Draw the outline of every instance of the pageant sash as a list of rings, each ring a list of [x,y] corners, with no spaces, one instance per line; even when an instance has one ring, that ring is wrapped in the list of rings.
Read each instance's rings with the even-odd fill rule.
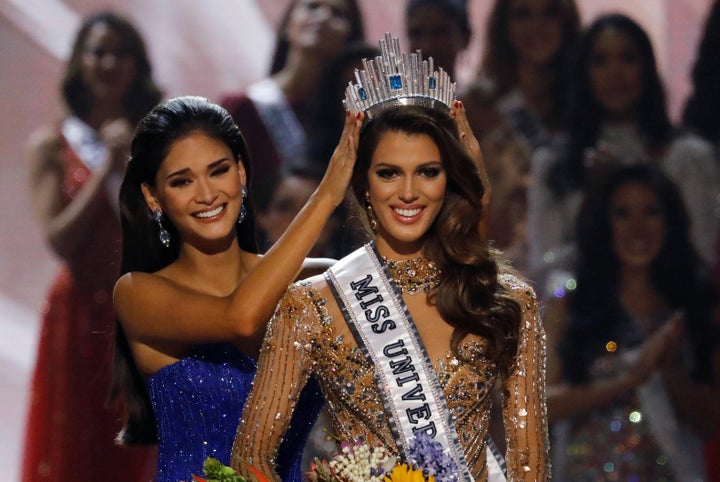
[[[74,153],[91,173],[99,171],[106,163],[110,162],[108,149],[100,137],[97,131],[75,116],[68,116],[62,123],[60,128],[63,137]],[[116,213],[119,213],[119,192],[123,177],[122,173],[113,170],[107,176],[105,184],[108,200]]]
[[[458,481],[467,482],[473,481],[438,379],[401,295],[375,250],[374,244],[370,243],[348,255],[328,270],[325,276],[356,340],[366,356],[376,367],[375,374],[393,434],[403,455],[407,460],[412,440],[417,432],[425,432],[442,445],[448,455],[454,460],[458,470]],[[506,480],[497,460],[488,452],[488,473],[499,472],[502,478],[488,478],[492,482]],[[490,458],[497,470],[490,468]]]
[[[678,420],[663,379],[659,373],[654,373],[646,382],[637,389],[637,394],[643,416],[646,420],[661,450],[668,456],[670,465],[677,479],[689,482],[703,482],[706,478],[703,457],[703,448],[701,439]],[[625,354],[625,360],[636,360],[639,355],[639,348]]]
[[[281,159],[282,165],[288,165],[305,153],[307,142],[305,132],[281,89],[273,79],[267,78],[253,84],[248,88],[247,95],[252,101],[265,126]]]

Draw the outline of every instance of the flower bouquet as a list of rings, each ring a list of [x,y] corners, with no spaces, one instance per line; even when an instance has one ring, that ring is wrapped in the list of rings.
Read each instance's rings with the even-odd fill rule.
[[[392,456],[382,447],[373,447],[361,442],[352,445],[346,442],[342,442],[340,451],[328,461],[315,459],[306,475],[308,482],[458,482],[457,467],[453,459],[446,454],[441,444],[421,431],[412,441],[408,455],[409,463],[398,464],[396,458]]]
[[[250,480],[240,475],[236,474],[235,470],[230,467],[225,466],[218,460],[209,456],[203,464],[203,474],[205,478],[193,475],[193,482],[270,482],[258,471],[252,465],[248,464],[248,468],[255,476]]]

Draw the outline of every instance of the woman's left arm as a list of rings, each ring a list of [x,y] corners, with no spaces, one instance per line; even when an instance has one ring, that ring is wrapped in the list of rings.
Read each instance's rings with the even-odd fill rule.
[[[509,481],[545,481],[550,479],[550,468],[548,454],[548,431],[545,386],[546,342],[544,329],[538,311],[537,298],[532,288],[524,282],[513,280],[510,288],[522,311],[522,318],[519,330],[517,353],[511,365],[508,377],[503,381],[504,405],[503,410],[507,447],[506,458]]]
[[[279,302],[275,315],[268,325],[262,350],[258,362],[257,373],[238,426],[231,457],[231,464],[239,473],[248,478],[252,476],[249,464],[271,481],[280,481],[276,465],[276,458],[283,438],[290,425],[291,418],[300,394],[310,374],[310,358],[305,347],[309,345],[307,323],[317,315],[305,289],[292,284]]]

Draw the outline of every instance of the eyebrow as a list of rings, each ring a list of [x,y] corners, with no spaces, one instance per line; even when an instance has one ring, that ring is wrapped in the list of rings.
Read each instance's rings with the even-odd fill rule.
[[[445,166],[441,160],[434,160],[432,161],[428,161],[419,165],[416,168],[434,167],[438,165]],[[382,167],[393,167],[391,168],[399,167],[399,163],[394,163],[383,161],[379,161],[375,166],[375,168]]]
[[[190,168],[185,168],[180,170],[179,170],[167,175],[165,179],[167,180],[174,177],[187,174],[191,172]],[[220,159],[211,163],[207,166],[207,170],[211,170],[220,165],[226,161],[230,160],[230,158],[224,157]]]

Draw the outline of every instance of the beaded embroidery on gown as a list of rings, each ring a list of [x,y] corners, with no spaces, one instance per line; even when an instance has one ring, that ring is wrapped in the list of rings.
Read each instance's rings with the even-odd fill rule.
[[[299,390],[310,375],[316,376],[326,398],[334,436],[351,443],[360,442],[383,446],[396,456],[399,452],[376,385],[373,368],[351,335],[344,335],[348,330],[342,315],[332,316],[329,308],[338,309],[333,299],[325,299],[326,284],[322,281],[314,285],[302,281],[290,287],[280,303],[266,334],[256,387],[248,403],[259,409],[243,412],[237,444],[243,449],[240,456],[257,464],[266,461],[272,463]],[[513,276],[502,276],[502,281],[522,309],[518,351],[508,377],[501,382],[505,396],[503,410],[506,429],[508,480],[543,481],[549,478],[548,448],[545,397],[545,335],[537,310],[537,303],[533,290]],[[481,356],[483,339],[467,337],[460,347],[468,362],[459,360],[449,353],[441,360],[432,360],[454,421],[467,463],[476,481],[487,481],[486,450],[491,403],[491,390],[498,378],[497,367]]]
[[[255,361],[229,344],[211,344],[196,347],[191,354],[177,362],[167,366],[148,378],[147,385],[158,428],[158,482],[189,482],[193,474],[202,476],[202,465],[207,457],[215,457],[228,466],[236,428],[243,406],[250,391],[256,368]],[[296,412],[291,426],[279,451],[278,470],[285,481],[300,482],[302,478],[300,463],[305,442],[323,402],[319,387],[312,381],[304,389],[297,402],[300,408]]]

